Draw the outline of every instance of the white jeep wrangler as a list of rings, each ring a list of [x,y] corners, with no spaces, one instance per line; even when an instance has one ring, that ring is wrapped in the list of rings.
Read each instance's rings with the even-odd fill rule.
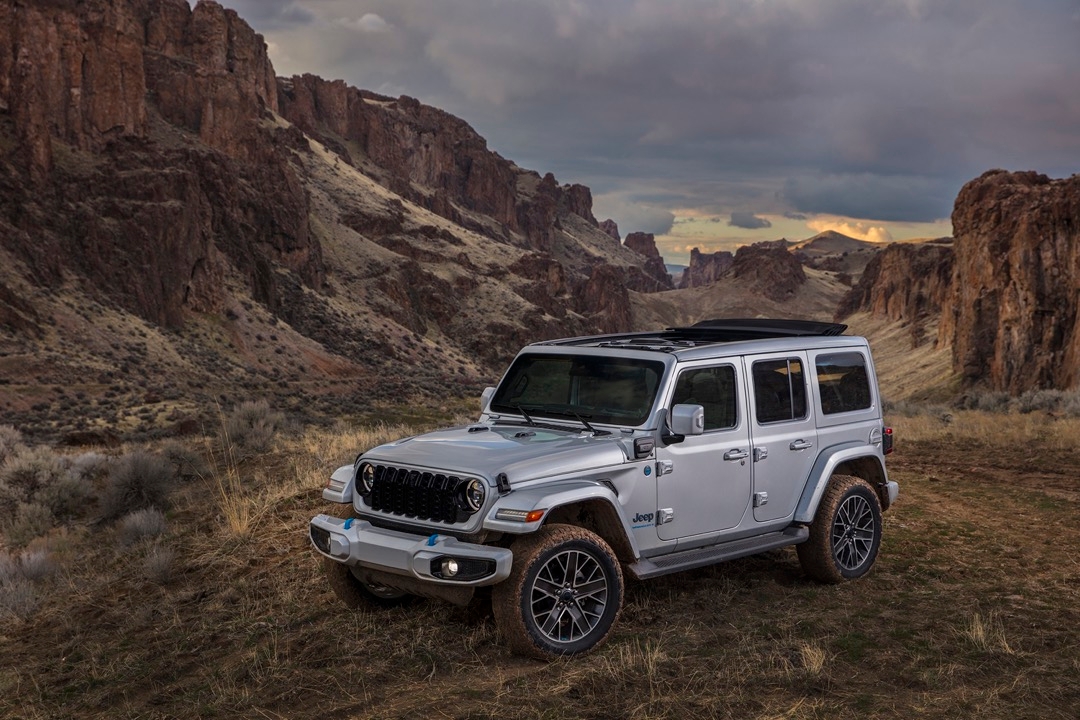
[[[481,418],[474,424],[411,437],[374,448],[334,473],[322,497],[345,505],[341,518],[320,514],[310,521],[310,539],[325,559],[331,586],[348,606],[392,604],[415,594],[467,605],[479,589],[488,589],[499,631],[515,651],[542,658],[591,651],[607,639],[623,605],[624,572],[643,580],[794,544],[806,574],[830,584],[866,575],[875,562],[881,540],[882,512],[897,499],[898,485],[888,480],[883,457],[892,450],[892,430],[884,426],[872,356],[865,338],[842,335],[847,326],[799,320],[707,320],[687,328],[553,340],[529,345],[517,355],[497,387],[484,391]]]

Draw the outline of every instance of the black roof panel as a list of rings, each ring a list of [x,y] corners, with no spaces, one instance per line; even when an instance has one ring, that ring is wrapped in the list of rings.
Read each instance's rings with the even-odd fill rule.
[[[840,336],[848,327],[842,324],[800,320],[778,319],[753,319],[737,318],[701,321],[689,327],[678,327],[655,331],[623,333],[563,339],[543,342],[537,344],[571,345],[605,347],[619,347],[671,351],[712,344],[785,337]]]

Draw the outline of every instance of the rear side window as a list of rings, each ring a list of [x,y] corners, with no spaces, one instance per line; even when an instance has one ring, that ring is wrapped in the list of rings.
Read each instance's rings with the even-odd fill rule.
[[[687,370],[680,374],[673,396],[672,404],[697,404],[704,408],[705,431],[734,428],[738,423],[737,412],[735,372],[732,366],[715,367]]]
[[[761,424],[802,419],[807,418],[806,385],[801,360],[794,358],[754,362],[752,370],[757,420]]]
[[[817,378],[820,389],[822,412],[827,415],[866,409],[871,408],[871,395],[865,359],[861,353],[848,352],[820,355],[815,360]]]

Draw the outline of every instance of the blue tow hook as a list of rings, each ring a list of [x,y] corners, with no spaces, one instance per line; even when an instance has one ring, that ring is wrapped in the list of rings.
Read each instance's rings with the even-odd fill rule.
[[[426,544],[430,547],[431,546],[435,546],[438,540],[439,536],[438,534],[432,534],[428,539]]]
[[[345,530],[349,530],[351,527],[353,523],[355,518],[350,518],[346,519],[343,526]]]

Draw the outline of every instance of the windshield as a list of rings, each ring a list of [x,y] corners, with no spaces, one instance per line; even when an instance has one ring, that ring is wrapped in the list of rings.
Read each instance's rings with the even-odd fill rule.
[[[521,409],[531,416],[574,419],[579,418],[594,423],[634,426],[640,425],[648,419],[664,369],[663,362],[613,357],[574,355],[523,354],[517,357],[491,401],[491,411],[522,414]]]

